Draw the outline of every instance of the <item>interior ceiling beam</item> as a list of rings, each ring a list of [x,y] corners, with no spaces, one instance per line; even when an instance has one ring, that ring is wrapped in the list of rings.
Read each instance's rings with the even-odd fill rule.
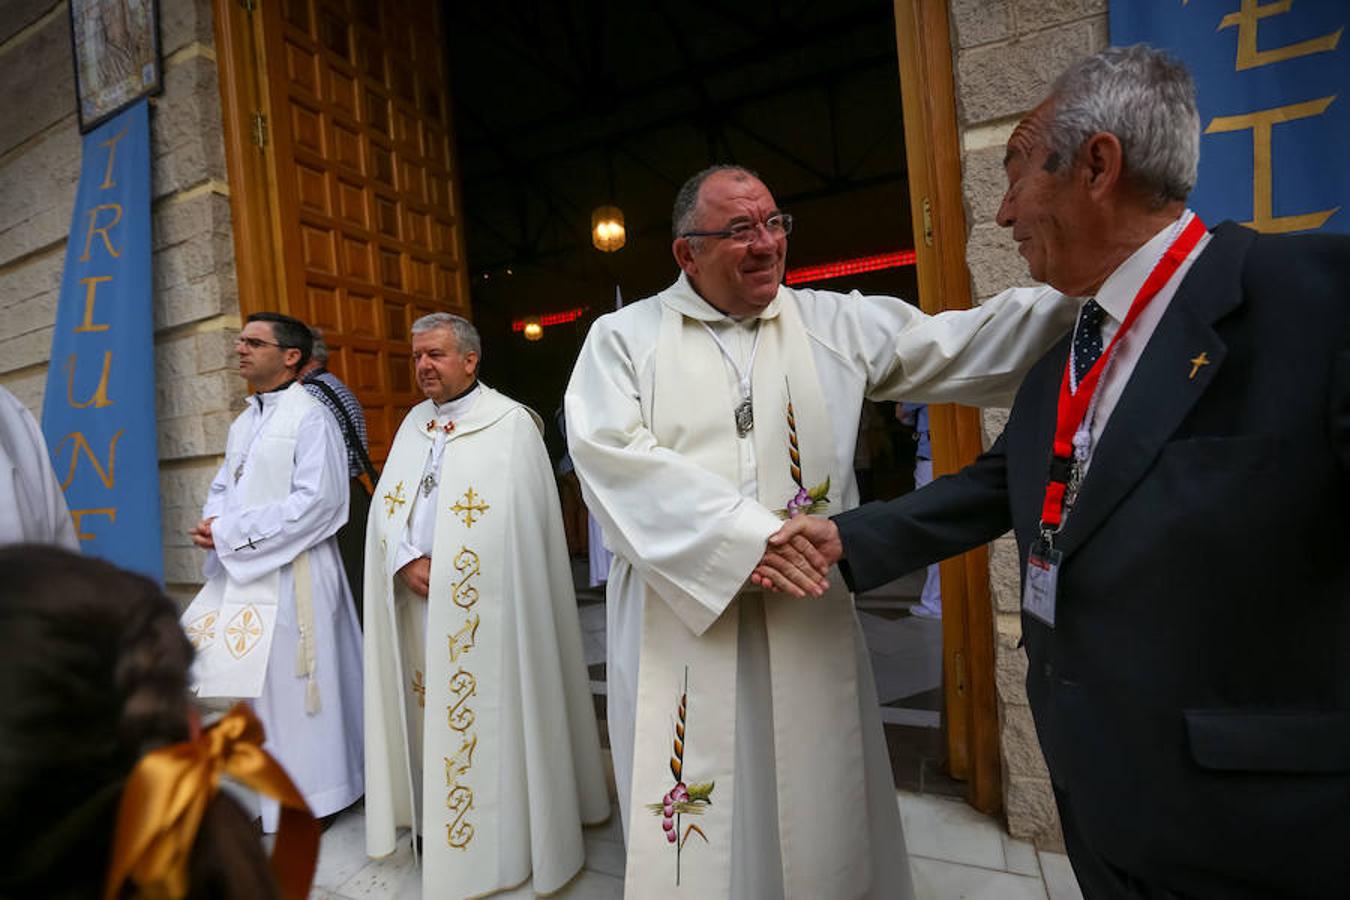
[[[540,153],[515,155],[520,164],[535,167],[572,156],[583,155],[608,145],[618,146],[632,137],[689,122],[694,113],[687,109],[639,122],[626,119],[624,125],[590,134],[579,140]],[[894,54],[879,53],[873,56],[861,57],[818,71],[780,82],[768,88],[713,102],[711,111],[723,119],[745,106],[768,98],[809,88],[819,88],[821,83],[859,72],[894,65]],[[479,147],[467,141],[460,146],[464,177],[479,180],[512,177],[511,168],[481,169],[474,167],[469,159]],[[494,135],[494,143],[505,140]]]
[[[730,152],[730,146],[725,129],[725,121],[719,113],[703,78],[703,71],[690,47],[684,31],[664,0],[658,0],[656,5],[659,16],[666,24],[668,32],[676,47],[683,68],[689,72],[689,85],[698,99],[698,110],[695,118],[701,125],[706,139],[709,158],[716,158],[719,144]]]
[[[772,140],[758,133],[738,119],[733,119],[730,123],[732,127],[759,145],[785,160],[823,185],[829,186],[835,180],[830,173],[826,173],[791,151],[780,142]]]
[[[528,219],[528,202],[532,198],[542,202],[545,208],[545,223],[550,217],[564,223],[584,212],[567,198],[556,191],[546,178],[542,177],[536,168],[519,160],[506,145],[496,144],[493,151],[513,177],[517,203],[517,226],[520,234],[507,241],[515,249],[514,256],[518,258],[530,258],[539,252],[538,236],[531,236]],[[461,120],[467,118],[486,134],[491,134],[491,128],[476,117],[473,111],[461,105],[458,112]],[[465,213],[481,224],[487,222],[480,210],[473,209],[465,198]],[[493,228],[498,235],[504,234],[500,228]],[[563,214],[562,208],[566,209],[570,216]]]
[[[761,36],[756,42],[721,55],[691,62],[699,70],[724,76],[805,50],[817,49],[826,41],[882,27],[889,43],[884,58],[894,64],[893,37],[894,28],[893,13],[890,5],[880,5],[874,8],[846,15],[802,29],[780,24],[766,37],[762,26],[755,27],[754,33]],[[577,118],[594,114],[595,98],[589,94],[577,93],[570,79],[566,85],[574,90],[575,104],[557,112],[499,130],[500,138],[507,141],[523,138],[528,139],[547,129],[576,124]],[[688,86],[688,69],[681,67],[626,87],[618,87],[607,92],[609,109],[617,110],[626,105],[640,106],[653,95],[672,89]],[[451,10],[473,10],[476,4],[452,3]],[[805,76],[807,80],[823,77],[829,69],[823,69]],[[492,31],[479,20],[464,25]],[[463,135],[462,146],[472,147],[472,138]]]
[[[485,18],[481,14],[480,3],[448,3],[449,8],[468,21],[458,23],[476,41],[489,40],[526,68],[533,70],[551,83],[565,88],[575,97],[585,97],[586,84],[578,75],[550,63],[539,53],[530,42],[521,40],[516,36],[519,32],[528,30],[533,32],[532,37],[541,42],[550,38],[536,22],[529,26],[522,25],[516,29],[504,29],[489,17]]]

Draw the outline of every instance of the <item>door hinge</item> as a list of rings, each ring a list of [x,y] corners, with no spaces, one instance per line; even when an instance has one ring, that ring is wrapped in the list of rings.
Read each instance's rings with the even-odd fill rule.
[[[933,229],[931,204],[929,198],[925,197],[922,202],[922,212],[924,241],[926,246],[933,247]]]
[[[252,122],[251,121],[252,140],[254,144],[260,148],[264,148],[267,143],[267,123],[264,114],[260,111],[254,111],[251,116]]]
[[[246,12],[251,14],[255,11],[257,4],[257,0],[238,0],[240,6],[244,8]]]

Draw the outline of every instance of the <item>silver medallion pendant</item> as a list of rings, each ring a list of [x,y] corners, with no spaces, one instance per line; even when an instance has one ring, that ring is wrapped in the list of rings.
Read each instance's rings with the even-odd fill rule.
[[[429,472],[424,478],[421,485],[423,496],[429,497],[434,488],[436,487],[437,481],[434,475]]]
[[[751,398],[747,397],[735,408],[734,415],[738,437],[746,437],[753,428],[753,411]]]

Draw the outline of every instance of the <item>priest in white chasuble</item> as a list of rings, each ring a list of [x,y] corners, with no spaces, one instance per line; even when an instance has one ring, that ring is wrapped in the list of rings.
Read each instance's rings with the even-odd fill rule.
[[[628,848],[626,897],[903,898],[913,894],[867,649],[842,578],[814,572],[792,548],[766,556],[766,541],[788,515],[850,508],[858,503],[852,463],[862,401],[900,399],[992,405],[1009,401],[1024,372],[1073,321],[1074,309],[1051,290],[1011,292],[976,309],[929,316],[897,298],[783,288],[790,219],[756,175],[739,167],[714,167],[690,178],[675,200],[673,250],[683,274],[662,293],[600,318],[589,331],[565,396],[568,444],[589,506],[615,555],[607,596],[609,732]],[[747,581],[761,560],[798,595],[765,593]]]
[[[556,485],[542,438],[542,424],[531,410],[476,381],[482,342],[472,325],[460,317],[436,312],[413,323],[412,346],[418,385],[428,399],[412,409],[399,428],[375,494],[367,530],[365,644],[366,650],[367,852],[378,857],[394,851],[398,827],[410,826],[421,839],[424,897],[476,897],[518,886],[532,876],[536,893],[551,893],[570,881],[585,861],[581,826],[607,820],[610,810]]]
[[[361,648],[359,629],[334,536],[346,519],[348,502],[346,450],[333,416],[296,379],[309,355],[312,337],[307,325],[276,312],[250,315],[236,342],[239,370],[254,392],[228,433],[224,462],[211,485],[200,523],[189,534],[195,544],[209,552],[203,569],[208,581],[181,619],[197,651],[193,688],[202,697],[249,698],[266,730],[266,748],[282,764],[317,817],[331,815],[354,803],[363,793]],[[263,799],[263,829],[275,832],[279,816],[276,801]]]

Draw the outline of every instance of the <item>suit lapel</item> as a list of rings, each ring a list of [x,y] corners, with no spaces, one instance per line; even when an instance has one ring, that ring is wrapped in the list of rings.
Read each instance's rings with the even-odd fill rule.
[[[1151,467],[1163,447],[1213,380],[1226,357],[1226,346],[1211,325],[1241,304],[1240,277],[1242,258],[1254,234],[1226,223],[1216,229],[1209,244],[1192,266],[1146,346],[1093,452],[1091,466],[1057,544],[1066,555],[1084,543]],[[1203,352],[1208,362],[1191,376],[1192,360]]]

